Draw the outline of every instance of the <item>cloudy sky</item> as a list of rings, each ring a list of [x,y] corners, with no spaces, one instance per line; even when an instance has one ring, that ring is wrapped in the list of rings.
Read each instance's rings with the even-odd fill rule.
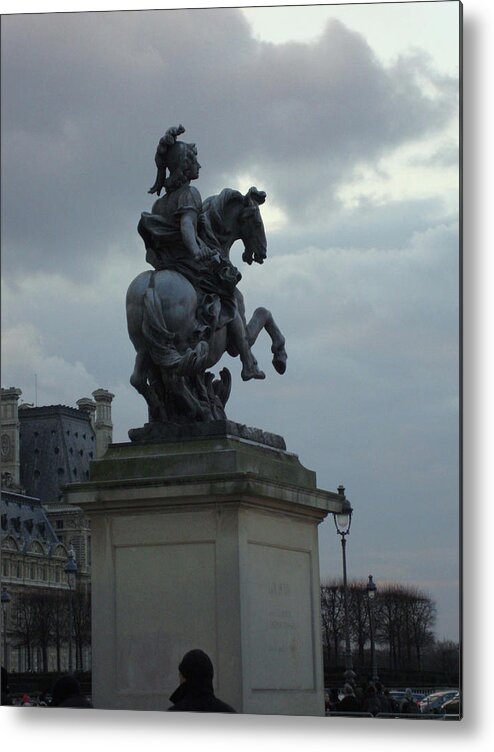
[[[240,9],[230,8],[122,12],[15,15],[2,18],[2,386],[20,386],[26,402],[74,404],[100,385],[114,392],[114,440],[126,441],[128,429],[145,423],[145,404],[128,383],[135,355],[126,333],[124,298],[129,282],[146,267],[142,242],[135,229],[141,212],[150,210],[156,143],[170,125],[185,124],[185,139],[197,143],[202,170],[196,185],[204,198],[228,186],[245,190],[252,184],[268,193],[263,212],[268,240],[268,260],[263,266],[243,267],[240,246],[231,255],[243,272],[242,288],[249,313],[259,304],[271,309],[287,339],[288,369],[282,378],[272,368],[268,338],[259,339],[254,351],[268,378],[263,382],[241,383],[239,363],[227,360],[235,382],[227,411],[231,419],[284,435],[288,449],[317,473],[319,487],[334,490],[342,482],[355,510],[348,550],[350,578],[400,582],[422,588],[438,603],[437,638],[458,639],[458,527],[459,279],[458,179],[458,3],[446,1],[403,4]],[[340,576],[340,549],[331,519],[320,528],[321,576]]]

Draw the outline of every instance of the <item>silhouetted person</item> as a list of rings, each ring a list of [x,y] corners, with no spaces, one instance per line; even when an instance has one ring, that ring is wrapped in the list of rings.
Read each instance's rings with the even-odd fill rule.
[[[382,683],[380,681],[376,681],[374,685],[376,692],[376,696],[380,706],[380,712],[387,713],[392,712],[389,694],[386,696],[384,692],[384,688]]]
[[[370,713],[375,717],[381,710],[381,704],[378,697],[375,686],[372,683],[367,686],[362,704],[362,711],[365,712]]]
[[[49,707],[80,708],[92,708],[93,706],[85,696],[83,696],[79,682],[75,677],[68,675],[58,679],[55,684],[52,691],[52,701]]]
[[[385,688],[383,693],[383,697],[381,701],[383,710],[383,712],[390,713],[397,712],[399,707],[398,704],[390,694],[389,689]]]
[[[353,688],[351,684],[347,683],[344,687],[343,691],[345,696],[337,703],[335,710],[339,712],[359,712],[361,708],[360,707],[360,703],[355,694]]]
[[[219,712],[232,713],[236,712],[232,707],[215,697],[212,683],[214,672],[213,665],[208,655],[201,650],[197,649],[188,652],[184,657],[179,666],[180,685],[171,696],[170,699],[173,704],[168,711],[185,711],[215,713]]]
[[[9,680],[9,676],[7,671],[3,665],[1,668],[1,705],[9,705],[9,706],[13,704],[10,694]]]
[[[415,701],[414,701],[411,689],[407,688],[405,692],[405,696],[400,704],[400,713],[411,714],[416,714],[420,713],[419,707]]]
[[[331,688],[329,692],[329,698],[327,710],[332,711],[336,710],[339,699],[338,689],[336,688]]]

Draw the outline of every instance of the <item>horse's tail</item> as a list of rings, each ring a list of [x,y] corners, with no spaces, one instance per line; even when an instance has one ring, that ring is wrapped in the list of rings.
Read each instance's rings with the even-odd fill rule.
[[[178,376],[190,375],[204,370],[208,353],[208,345],[205,341],[201,341],[193,348],[188,348],[183,354],[178,351],[176,345],[176,335],[168,330],[163,313],[161,301],[154,285],[154,272],[150,278],[149,284],[144,294],[143,307],[142,333],[151,359],[157,365],[163,367]]]

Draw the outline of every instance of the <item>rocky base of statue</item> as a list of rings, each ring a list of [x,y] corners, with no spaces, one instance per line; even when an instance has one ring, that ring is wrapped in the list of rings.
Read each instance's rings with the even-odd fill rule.
[[[246,440],[265,446],[277,449],[286,450],[286,443],[282,436],[257,428],[251,427],[225,419],[203,422],[183,424],[173,423],[147,423],[141,428],[130,429],[128,433],[130,440],[134,443],[161,443],[208,438],[229,437],[234,437]]]

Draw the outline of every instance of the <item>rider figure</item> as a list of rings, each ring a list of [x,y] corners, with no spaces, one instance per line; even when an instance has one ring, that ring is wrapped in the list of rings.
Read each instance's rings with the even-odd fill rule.
[[[166,194],[155,202],[150,213],[143,213],[137,229],[146,244],[146,260],[157,270],[167,269],[179,272],[191,282],[198,295],[198,314],[205,324],[204,331],[212,331],[225,325],[242,361],[242,380],[265,378],[265,374],[259,368],[248,343],[245,325],[236,303],[235,288],[242,275],[220,252],[219,248],[210,247],[198,236],[198,223],[202,209],[202,200],[199,191],[189,183],[198,178],[200,166],[195,145],[176,140],[178,136],[186,130],[180,125],[169,129],[159,142],[155,157],[157,168],[157,178],[149,193],[159,195],[164,187]],[[170,172],[166,178],[166,169]]]

